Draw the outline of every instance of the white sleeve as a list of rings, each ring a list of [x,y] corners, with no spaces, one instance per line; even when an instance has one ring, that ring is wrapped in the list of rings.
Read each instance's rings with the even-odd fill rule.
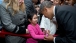
[[[55,43],[55,38],[56,38],[55,36],[53,42]]]
[[[51,19],[46,18],[43,14],[40,26],[40,28],[44,28],[46,30],[50,30],[50,34],[54,35],[56,31],[56,25],[51,21],[49,20]]]
[[[45,28],[45,18],[43,14],[40,26],[40,28]]]

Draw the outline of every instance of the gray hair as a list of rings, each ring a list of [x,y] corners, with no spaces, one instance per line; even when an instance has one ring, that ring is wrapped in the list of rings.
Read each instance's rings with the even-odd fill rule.
[[[39,12],[43,12],[41,11],[45,8],[43,7],[49,8],[54,4],[50,1],[45,1],[41,3]]]

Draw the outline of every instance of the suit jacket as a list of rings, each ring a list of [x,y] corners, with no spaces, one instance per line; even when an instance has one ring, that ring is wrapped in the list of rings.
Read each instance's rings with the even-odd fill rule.
[[[56,6],[55,10],[55,14],[58,25],[58,33],[59,31],[58,35],[55,40],[56,43],[76,43],[76,8],[72,6],[66,5],[62,5],[64,6]]]

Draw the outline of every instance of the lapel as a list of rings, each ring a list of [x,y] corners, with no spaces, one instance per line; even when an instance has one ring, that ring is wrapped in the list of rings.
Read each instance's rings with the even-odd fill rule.
[[[57,16],[58,18],[57,14],[58,10],[58,6],[55,6],[55,16],[57,23],[58,21],[58,19]]]

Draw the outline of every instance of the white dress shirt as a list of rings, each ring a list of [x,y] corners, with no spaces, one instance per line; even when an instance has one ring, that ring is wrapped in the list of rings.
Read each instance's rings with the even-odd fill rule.
[[[56,21],[56,18],[55,18],[55,8],[56,6],[55,5],[53,10],[54,16],[53,19],[51,20],[47,18],[44,15],[42,16],[41,24],[40,24],[40,28],[44,28],[45,30],[50,30],[50,34],[54,35],[56,31],[56,25],[53,23],[53,21]],[[55,43],[55,39],[56,37],[55,36],[53,42]],[[52,21],[52,20],[54,20]]]
[[[56,7],[55,5],[53,10],[54,16],[54,20],[56,20],[55,15],[55,7]],[[55,38],[56,38],[55,36],[53,42],[55,43]]]
[[[56,26],[53,22],[53,21],[47,18],[43,15],[42,18],[40,26],[40,28],[44,28],[46,30],[50,30],[50,34],[54,35],[56,31]]]

